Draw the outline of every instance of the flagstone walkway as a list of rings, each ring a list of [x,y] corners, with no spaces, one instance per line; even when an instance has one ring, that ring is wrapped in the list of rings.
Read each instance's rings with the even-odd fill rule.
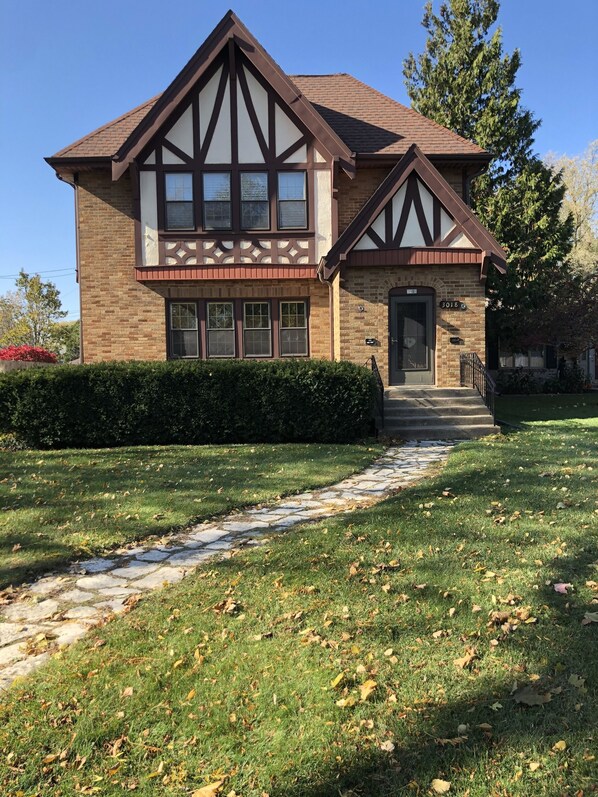
[[[59,574],[50,574],[17,590],[14,602],[0,608],[0,689],[7,688],[15,678],[26,675],[45,662],[56,650],[77,640],[91,628],[128,609],[139,595],[179,581],[199,566],[242,546],[262,544],[266,535],[287,530],[297,525],[372,505],[420,478],[431,465],[443,463],[455,441],[415,441],[391,447],[366,469],[332,486],[293,496],[275,503],[209,520],[151,544],[114,550],[107,558],[96,558],[73,564],[69,569]]]

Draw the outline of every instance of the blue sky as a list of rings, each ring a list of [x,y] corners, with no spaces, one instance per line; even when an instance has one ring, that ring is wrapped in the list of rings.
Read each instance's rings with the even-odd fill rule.
[[[78,318],[78,293],[74,277],[75,257],[72,189],[57,180],[43,158],[164,89],[231,5],[221,0],[100,0],[3,0],[0,13],[0,143],[4,158],[0,188],[0,294],[13,287],[11,276],[22,268],[57,282],[70,319]],[[424,0],[304,0],[291,4],[280,0],[236,0],[233,9],[287,73],[349,72],[397,100],[409,104],[402,78],[402,61],[409,51],[420,52],[426,36],[420,24]],[[595,38],[598,22],[598,0],[503,0],[500,17],[506,50],[521,49],[523,62],[518,81],[525,105],[544,121],[536,137],[536,151],[577,154],[598,136],[598,54]]]

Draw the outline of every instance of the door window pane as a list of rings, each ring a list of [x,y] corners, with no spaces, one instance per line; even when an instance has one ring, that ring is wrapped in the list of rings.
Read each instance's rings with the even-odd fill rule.
[[[306,302],[280,302],[280,350],[281,356],[304,356],[308,354],[307,337],[307,325]]]
[[[196,303],[170,303],[170,312],[171,357],[176,358],[199,358],[199,347],[197,309]]]
[[[216,172],[203,173],[203,195],[204,229],[211,230],[232,229],[230,172],[217,173]]]
[[[195,229],[193,194],[193,181],[191,173],[165,173],[165,188],[166,214],[165,225],[167,230],[181,230]]]
[[[268,229],[270,225],[269,214],[268,174],[260,172],[244,172],[240,174],[241,196],[241,229]]]
[[[257,303],[244,303],[244,353],[246,357],[271,356],[272,352],[271,322],[270,313],[270,305],[267,301]]]
[[[209,357],[235,357],[235,338],[233,304],[232,302],[219,302],[217,303],[208,303],[207,308],[207,348]]]
[[[291,172],[279,172],[278,177],[278,223],[280,229],[307,228],[306,175],[303,171],[293,171]]]
[[[398,368],[402,370],[424,370],[428,368],[427,314],[427,302],[398,303],[397,310]]]

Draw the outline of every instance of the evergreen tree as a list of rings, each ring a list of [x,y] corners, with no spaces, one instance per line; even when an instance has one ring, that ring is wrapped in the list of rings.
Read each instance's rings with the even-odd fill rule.
[[[494,156],[487,172],[474,181],[471,198],[473,210],[507,251],[509,271],[505,278],[493,271],[489,274],[488,287],[493,330],[511,345],[523,344],[532,331],[534,309],[541,307],[542,299],[562,277],[567,268],[564,264],[571,247],[572,221],[561,214],[564,191],[561,175],[548,168],[533,153],[534,134],[540,123],[521,103],[521,91],[515,84],[521,61],[518,49],[510,55],[503,53],[501,28],[496,26],[499,10],[499,0],[445,0],[436,15],[430,2],[426,6],[422,23],[428,34],[424,52],[418,56],[410,54],[404,64],[405,83],[414,109],[486,149]]]

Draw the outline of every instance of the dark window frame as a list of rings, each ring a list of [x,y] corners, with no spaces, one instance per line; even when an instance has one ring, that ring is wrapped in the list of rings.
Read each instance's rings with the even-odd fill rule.
[[[164,215],[163,222],[165,232],[173,233],[182,232],[193,232],[197,231],[196,214],[195,187],[194,173],[193,169],[177,170],[164,169],[163,176]],[[169,176],[176,176],[187,175],[191,177],[191,200],[168,200],[168,194],[167,184]],[[170,227],[168,223],[168,211],[169,205],[175,205],[180,204],[191,205],[192,226],[186,227]]]
[[[167,359],[180,359],[174,357],[171,339],[170,304],[187,304],[192,303],[196,305],[198,324],[198,350],[199,354],[197,358],[184,358],[201,360],[218,359],[262,359],[267,360],[311,357],[310,322],[310,298],[303,296],[291,296],[278,297],[267,294],[254,297],[211,299],[207,298],[189,298],[165,299],[166,348]],[[235,353],[234,357],[209,357],[208,352],[207,307],[209,303],[233,303],[233,310]],[[269,303],[270,309],[271,356],[246,356],[244,344],[244,303]],[[280,307],[283,302],[301,302],[305,304],[306,320],[306,336],[307,354],[281,354],[280,343]]]
[[[238,339],[237,324],[238,324],[236,303],[234,299],[206,299],[205,304],[206,332],[206,348],[205,346],[206,359],[238,359]],[[232,327],[210,329],[209,324],[209,305],[227,304],[232,306]],[[210,332],[217,332],[222,331],[232,332],[233,342],[233,354],[210,354]]]
[[[270,191],[271,177],[270,172],[267,168],[261,169],[253,168],[243,168],[239,170],[238,181],[239,211],[239,232],[250,231],[271,231],[271,195]],[[266,190],[267,198],[264,200],[244,200],[242,187],[243,177],[246,174],[260,174],[266,176]],[[243,222],[243,208],[244,204],[250,204],[256,201],[258,201],[265,205],[267,210],[267,225],[262,227],[246,226]]]
[[[309,180],[309,172],[305,169],[278,169],[276,173],[276,214],[277,230],[283,232],[297,230],[308,230],[310,226],[310,219],[309,196],[310,187]],[[300,200],[280,200],[280,184],[279,180],[282,174],[303,174],[304,199]],[[281,221],[281,205],[286,202],[303,202],[305,213],[305,224],[301,226],[282,226]]]
[[[309,321],[309,305],[308,300],[303,298],[293,299],[282,298],[278,302],[278,318],[279,356],[282,358],[304,358],[310,356]],[[306,353],[289,353],[287,354],[282,352],[282,333],[283,329],[305,329]],[[305,327],[282,327],[282,304],[301,303],[305,305]]]
[[[196,300],[177,300],[168,301],[166,309],[167,337],[167,351],[168,359],[202,359],[202,352],[203,352],[201,331],[200,302]],[[197,324],[195,330],[177,330],[172,327],[172,307],[179,304],[194,305],[195,307],[196,318]],[[175,355],[174,350],[173,334],[178,331],[195,331],[197,343],[197,355],[183,356]]]
[[[233,178],[233,173],[231,169],[220,169],[216,170],[200,170],[201,194],[202,206],[201,210],[202,222],[202,230],[207,233],[228,232],[235,232],[235,221],[233,217],[234,202],[233,193],[235,188]],[[227,175],[229,182],[229,200],[205,200],[205,176],[215,174]],[[230,225],[222,227],[208,227],[206,223],[206,206],[210,204],[223,204],[226,202],[229,206]]]
[[[242,343],[243,359],[274,359],[274,328],[273,303],[271,299],[251,298],[245,298],[241,300]],[[245,309],[247,304],[264,304],[268,306],[269,310],[269,319],[270,325],[268,329],[270,344],[270,354],[247,354],[246,349],[245,334],[247,330],[245,323]],[[252,328],[248,331],[251,331],[267,328],[263,328]]]

